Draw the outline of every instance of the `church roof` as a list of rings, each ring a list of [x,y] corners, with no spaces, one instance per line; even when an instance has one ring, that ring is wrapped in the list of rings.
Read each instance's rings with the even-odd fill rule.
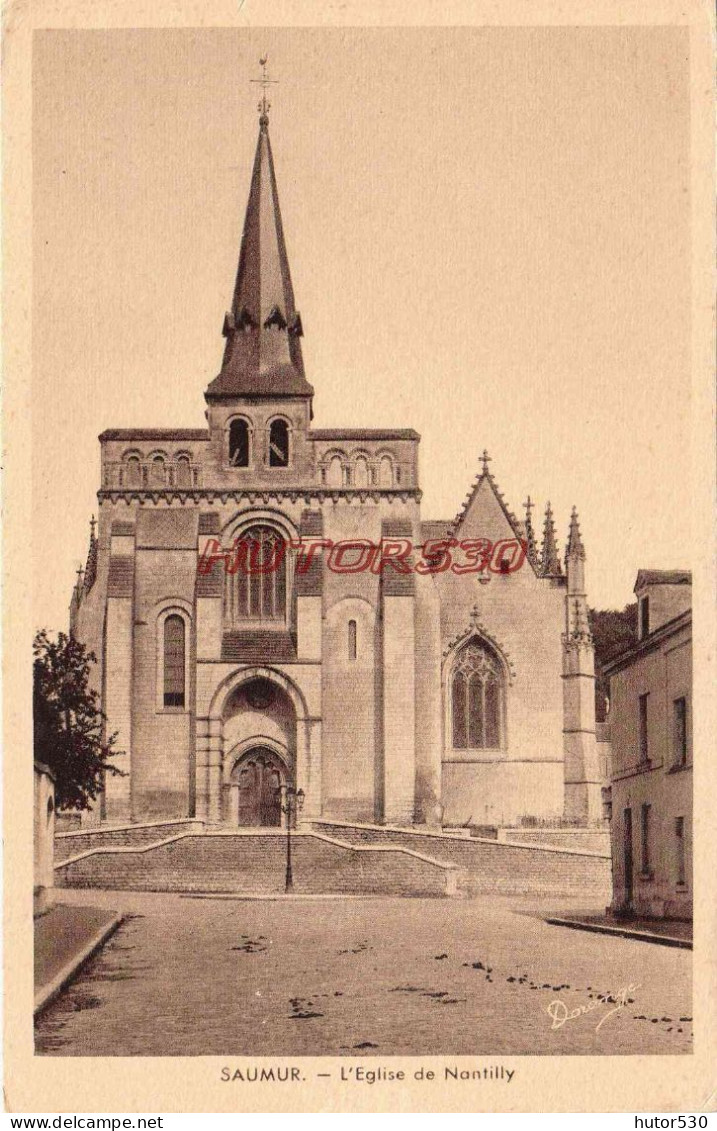
[[[99,442],[112,441],[160,442],[165,441],[208,441],[210,434],[208,429],[173,429],[107,429],[98,436]]]
[[[271,147],[268,130],[268,117],[264,112],[260,119],[260,127],[241,244],[239,262],[231,308],[225,318],[223,331],[226,345],[220,374],[209,384],[205,395],[208,400],[252,396],[313,396],[313,389],[305,378],[300,339],[303,333],[300,316],[296,310],[282,223]]]
[[[420,526],[421,537],[425,541],[444,538],[449,536],[453,522],[450,518],[445,520],[429,520],[421,521]]]
[[[468,494],[461,508],[452,523],[452,535],[456,537],[484,480],[488,484],[494,495],[507,522],[516,538],[521,539],[524,534],[515,515],[509,510],[494,478],[488,467],[491,458],[485,449],[481,457],[481,472],[476,476],[471,490]]]
[[[420,434],[414,430],[410,429],[314,429],[309,432],[309,439],[316,441],[378,441],[409,440],[416,441],[420,440]]]

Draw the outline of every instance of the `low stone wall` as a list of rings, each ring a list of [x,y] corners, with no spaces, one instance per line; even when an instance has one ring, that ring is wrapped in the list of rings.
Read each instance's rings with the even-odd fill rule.
[[[285,891],[286,835],[274,833],[235,832],[182,835],[144,848],[96,849],[56,865],[56,886],[155,891],[277,893]],[[298,832],[292,838],[293,889],[298,893],[333,893],[437,896],[455,894],[457,869],[403,848],[353,847],[316,833]]]
[[[486,839],[454,837],[450,835],[376,826],[351,826],[322,820],[313,822],[314,827],[329,835],[354,844],[382,844],[399,845],[424,853],[432,858],[457,865],[460,870],[458,882],[460,890],[467,894],[493,893],[580,897],[595,902],[596,906],[603,906],[609,901],[611,890],[610,858],[606,855],[531,844],[519,845]]]
[[[190,832],[202,832],[204,827],[201,821],[188,819],[174,822],[152,822],[134,825],[107,827],[85,831],[75,831],[55,834],[55,861],[62,861],[89,850],[111,847],[137,847],[148,844],[160,842],[174,836]]]
[[[564,848],[571,851],[585,852],[610,857],[610,836],[609,829],[574,829],[546,828],[538,829],[516,828],[500,828],[497,835],[498,841],[504,842]]]

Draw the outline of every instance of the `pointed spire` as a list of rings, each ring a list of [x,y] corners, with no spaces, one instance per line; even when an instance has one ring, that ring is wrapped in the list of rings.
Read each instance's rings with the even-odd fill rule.
[[[207,399],[252,396],[313,396],[313,390],[305,377],[300,338],[303,333],[300,316],[296,310],[282,223],[268,125],[268,104],[265,93],[260,106],[259,133],[244,224],[238,268],[231,308],[225,317],[223,331],[226,342],[221,372],[210,384],[205,395]],[[260,82],[272,82],[264,77]]]
[[[548,502],[546,507],[543,533],[541,557],[541,572],[543,576],[549,577],[562,576],[562,571],[557,546],[553,514],[550,502]]]
[[[576,558],[585,559],[585,551],[582,540],[579,524],[577,511],[574,506],[572,510],[568,537],[565,554],[566,564],[569,558]]]
[[[97,568],[98,542],[95,534],[96,520],[93,514],[90,521],[90,540],[84,575],[84,592],[89,592],[94,584],[96,578]]]
[[[526,545],[526,549],[527,555],[530,561],[537,569],[539,566],[539,556],[532,520],[532,510],[535,506],[529,495],[523,505],[526,513],[525,523]]]
[[[84,584],[84,569],[81,564],[76,571],[76,581],[73,587],[73,592],[71,604],[71,607],[78,607],[82,599]]]

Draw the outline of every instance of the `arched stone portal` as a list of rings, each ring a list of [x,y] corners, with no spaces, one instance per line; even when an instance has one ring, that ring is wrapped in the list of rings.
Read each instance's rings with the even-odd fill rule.
[[[291,783],[304,790],[306,797],[304,812],[307,817],[321,815],[321,719],[310,717],[303,693],[282,671],[258,665],[236,671],[222,681],[213,693],[208,718],[197,718],[197,816],[212,823],[223,822],[233,825],[274,825],[278,823],[276,811],[269,802],[267,791],[271,780],[273,785]],[[240,799],[240,785],[247,794]]]
[[[289,776],[287,766],[277,753],[265,746],[252,746],[235,761],[225,788],[226,800],[225,816],[231,821],[243,827],[279,827],[281,823],[281,786],[285,785]]]

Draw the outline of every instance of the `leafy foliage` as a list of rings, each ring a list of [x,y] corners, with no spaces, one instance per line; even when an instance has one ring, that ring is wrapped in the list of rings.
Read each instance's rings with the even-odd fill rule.
[[[599,723],[605,721],[606,713],[606,705],[609,695],[609,680],[604,674],[604,667],[609,661],[629,649],[637,640],[637,603],[628,604],[623,610],[600,610],[590,609],[589,614],[590,624],[595,646],[596,696],[596,718]]]
[[[91,666],[97,658],[80,642],[62,632],[53,641],[44,629],[36,634],[33,644],[33,688],[34,758],[49,768],[55,776],[57,808],[87,809],[103,787],[105,774],[127,776],[108,760],[123,752],[113,750],[117,735],[106,735],[106,719],[101,709],[99,697],[90,685]]]

